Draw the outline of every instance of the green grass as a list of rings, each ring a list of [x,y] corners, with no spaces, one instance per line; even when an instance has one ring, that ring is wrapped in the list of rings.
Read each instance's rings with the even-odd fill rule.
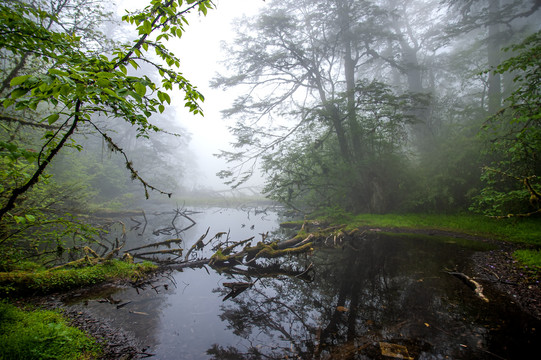
[[[376,228],[387,228],[440,230],[479,236],[495,240],[509,242],[536,248],[541,247],[541,218],[520,218],[498,219],[489,218],[484,216],[467,214],[460,215],[430,214],[387,214],[383,215],[371,214],[363,214],[353,215],[337,209],[327,209],[311,217],[333,225],[346,224],[348,230],[361,227]],[[515,251],[513,255],[519,261],[522,266],[528,266],[531,271],[541,273],[541,255],[540,250],[524,249]]]
[[[363,227],[407,228],[416,229],[433,229],[449,231],[487,237],[492,239],[539,246],[541,245],[541,219],[530,218],[512,219],[494,219],[477,215],[455,215],[409,214],[387,214],[383,215],[367,214],[351,215],[342,213],[339,217],[326,218],[335,224],[342,223],[348,224],[348,228]]]
[[[78,268],[67,269],[49,270],[30,271],[24,270],[16,270],[8,272],[0,272],[0,295],[23,295],[28,293],[43,294],[55,291],[61,291],[79,287],[87,286],[109,281],[129,279],[133,280],[144,276],[156,268],[156,266],[148,262],[144,262],[139,264],[134,264],[118,260],[111,260],[96,265]]]
[[[515,251],[513,255],[524,265],[531,269],[535,271],[541,272],[541,250],[535,250],[523,249]]]
[[[84,359],[94,359],[99,358],[100,350],[99,346],[81,330],[67,325],[65,319],[57,312],[44,310],[24,311],[10,304],[0,301],[0,359],[8,360],[57,359],[67,360]]]

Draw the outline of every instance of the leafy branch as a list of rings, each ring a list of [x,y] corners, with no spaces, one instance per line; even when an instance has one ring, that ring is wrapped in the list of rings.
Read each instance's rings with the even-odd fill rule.
[[[100,129],[91,120],[93,114],[105,115],[111,118],[120,118],[137,127],[138,137],[149,137],[151,132],[162,131],[159,127],[150,122],[150,117],[155,113],[165,111],[165,103],[171,104],[171,96],[167,93],[176,85],[185,95],[185,105],[193,114],[202,114],[200,104],[204,99],[203,95],[180,73],[172,68],[181,66],[179,60],[159,41],[181,36],[187,23],[185,15],[194,10],[206,14],[213,2],[188,0],[185,7],[183,0],[152,0],[149,6],[139,13],[124,15],[123,20],[137,26],[139,36],[134,45],[125,45],[116,49],[111,57],[84,52],[80,37],[51,30],[42,26],[43,19],[55,19],[52,15],[23,3],[0,5],[0,35],[0,46],[11,54],[33,55],[54,66],[44,72],[13,77],[9,82],[10,92],[0,100],[3,110],[2,117],[16,119],[9,113],[31,110],[46,114],[37,123],[39,127],[53,127],[56,132],[49,131],[45,133],[43,146],[37,159],[37,168],[25,183],[10,190],[7,200],[0,209],[0,219],[14,208],[18,198],[38,182],[48,166],[82,123],[90,123],[115,151],[122,153],[132,176],[143,184],[148,199],[148,189],[171,195],[152,186],[141,178],[123,151]],[[138,68],[137,59],[146,59],[144,55],[149,49],[149,43],[155,49],[155,53],[167,66],[151,62],[162,76],[161,87],[154,83],[146,76],[128,76],[128,67]],[[54,124],[62,120],[65,125],[58,127]],[[150,36],[157,33],[155,40],[149,41]],[[149,90],[154,96],[145,96]],[[42,153],[46,157],[40,162]]]

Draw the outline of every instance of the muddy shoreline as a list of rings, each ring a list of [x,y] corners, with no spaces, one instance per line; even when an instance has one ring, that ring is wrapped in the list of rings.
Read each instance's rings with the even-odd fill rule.
[[[480,282],[484,287],[503,296],[512,304],[516,304],[527,314],[541,320],[541,299],[540,274],[519,266],[512,256],[513,251],[520,247],[514,245],[479,237],[452,232],[432,230],[392,229],[379,228],[375,229],[366,229],[366,231],[403,233],[446,236],[476,240],[490,243],[496,246],[495,250],[477,252],[472,256],[471,267],[468,275]],[[42,307],[61,309],[73,325],[85,331],[103,345],[104,353],[101,359],[111,360],[116,359],[138,359],[151,358],[152,354],[148,352],[146,347],[142,344],[131,334],[117,328],[106,319],[97,318],[86,311],[81,306],[71,307],[64,305],[63,299],[83,290],[79,289],[67,293],[57,294],[36,298],[30,301]],[[131,286],[125,283],[116,286]]]
[[[487,251],[476,252],[471,259],[471,277],[479,281],[485,287],[490,288],[505,297],[512,304],[516,304],[526,313],[541,320],[541,272],[526,268],[519,265],[512,255],[514,251],[525,247],[519,245],[491,239],[484,237],[442,230],[430,229],[382,228],[378,230],[395,233],[405,233],[454,237],[485,242],[494,245],[496,249]]]

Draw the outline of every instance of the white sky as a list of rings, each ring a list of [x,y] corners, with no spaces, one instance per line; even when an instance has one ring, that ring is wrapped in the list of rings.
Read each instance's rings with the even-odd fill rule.
[[[225,57],[221,54],[221,41],[233,39],[235,34],[232,24],[233,20],[244,15],[255,15],[260,7],[265,5],[264,0],[214,0],[216,8],[208,11],[207,16],[192,14],[188,18],[190,24],[185,27],[185,32],[180,40],[170,41],[167,45],[181,61],[180,70],[186,78],[202,92],[206,99],[203,105],[204,116],[189,114],[183,107],[183,96],[178,100],[177,113],[177,121],[193,135],[189,146],[197,157],[193,162],[200,165],[195,179],[192,173],[185,183],[188,187],[200,185],[221,189],[227,188],[215,174],[226,167],[225,160],[215,158],[213,154],[218,153],[220,149],[228,149],[233,138],[228,131],[227,126],[232,124],[222,119],[220,111],[229,107],[236,95],[222,90],[209,88],[209,83],[221,66],[219,62]],[[119,13],[124,14],[124,8],[137,9],[144,7],[148,2],[144,0],[119,0]],[[262,183],[255,179],[250,184]]]
[[[205,101],[203,105],[204,117],[189,115],[184,115],[183,109],[178,110],[181,122],[192,134],[191,147],[197,155],[199,161],[200,181],[215,188],[227,188],[215,174],[226,167],[224,159],[218,159],[212,155],[218,153],[220,149],[227,149],[233,139],[226,126],[233,124],[222,119],[220,111],[230,107],[236,95],[219,89],[210,89],[209,83],[221,66],[219,62],[225,57],[221,53],[221,42],[234,38],[235,32],[232,26],[232,21],[244,14],[248,16],[256,14],[259,7],[265,4],[262,0],[215,0],[216,9],[209,11],[206,16],[192,16],[185,33],[179,41],[179,50],[175,49],[175,53],[181,60],[181,72],[205,95]]]

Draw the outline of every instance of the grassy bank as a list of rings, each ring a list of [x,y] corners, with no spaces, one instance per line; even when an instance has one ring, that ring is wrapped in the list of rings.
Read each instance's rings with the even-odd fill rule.
[[[541,218],[521,218],[495,219],[477,215],[459,214],[448,215],[440,214],[387,214],[383,215],[371,214],[361,214],[355,215],[340,211],[327,210],[323,212],[314,214],[314,218],[333,224],[345,224],[351,229],[360,227],[367,228],[400,228],[405,229],[440,230],[484,237],[495,240],[508,242],[520,245],[525,248],[514,252],[515,258],[531,268],[537,268],[541,272],[541,233]]]
[[[375,227],[417,229],[433,229],[463,233],[471,235],[483,236],[497,240],[526,244],[537,246],[541,246],[541,219],[529,218],[494,219],[476,215],[449,215],[427,214],[387,214],[383,215],[373,214],[361,214],[355,215],[343,212],[334,211],[324,214],[315,214],[314,218],[334,224],[347,224],[349,228],[362,227]]]
[[[71,360],[82,359],[99,359],[100,351],[99,346],[81,330],[68,325],[63,317],[58,312],[42,310],[24,311],[4,301],[0,301],[0,359],[20,360],[47,359]]]
[[[0,359],[96,359],[100,358],[100,349],[93,339],[77,328],[69,326],[60,313],[52,311],[29,309],[22,310],[10,304],[5,300],[0,300]],[[66,269],[43,269],[34,264],[21,263],[19,268],[9,272],[0,272],[0,297],[44,294],[107,282],[121,280],[136,280],[145,277],[157,267],[148,262],[138,264],[117,260],[109,260],[95,265]]]
[[[31,294],[44,294],[56,291],[62,291],[80,287],[87,286],[109,281],[124,280],[135,280],[143,277],[157,267],[149,262],[137,264],[130,263],[118,260],[111,260],[91,266],[67,269],[35,269],[15,270],[8,272],[0,272],[0,296],[13,296]]]

